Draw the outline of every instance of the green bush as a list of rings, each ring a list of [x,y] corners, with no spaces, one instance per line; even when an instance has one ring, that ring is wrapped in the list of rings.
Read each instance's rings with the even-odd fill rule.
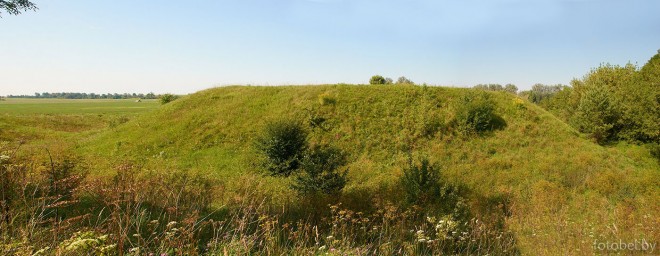
[[[445,214],[466,215],[464,207],[461,205],[463,200],[459,188],[443,181],[440,171],[440,166],[433,164],[426,158],[422,158],[417,165],[410,159],[408,167],[403,170],[403,175],[400,179],[400,183],[405,193],[405,198],[407,203],[420,206],[425,206],[434,205],[429,209],[438,213]]]
[[[439,168],[436,166],[431,164],[428,159],[422,159],[419,165],[410,162],[409,166],[404,170],[403,175],[400,180],[403,189],[404,189],[407,202],[412,204],[425,205],[433,201],[439,197],[441,186],[439,182],[440,178]]]
[[[308,194],[321,193],[329,195],[337,194],[343,189],[347,182],[347,171],[339,171],[340,167],[346,164],[346,155],[337,148],[329,146],[316,146],[309,149],[303,157],[301,166],[302,172],[297,176],[292,188],[301,194]]]
[[[495,105],[486,92],[476,92],[467,95],[460,100],[456,110],[454,123],[459,133],[463,135],[478,134],[495,129],[502,125],[502,121],[497,118],[494,113]]]
[[[379,85],[386,84],[387,82],[386,78],[382,77],[384,76],[377,75],[375,75],[371,77],[369,83],[372,85]]]
[[[159,99],[161,104],[166,104],[175,100],[178,99],[178,96],[173,94],[162,94]]]
[[[594,86],[587,89],[581,98],[574,118],[574,122],[579,130],[589,134],[599,143],[603,143],[616,137],[616,131],[615,126],[618,121],[618,109],[616,103],[611,99],[606,87],[598,86]]]
[[[263,135],[257,138],[256,143],[257,149],[265,156],[264,167],[269,171],[272,176],[283,176],[287,177],[300,167],[300,161],[308,146],[307,139],[307,133],[301,124],[287,120],[282,120],[267,124],[266,129]]]

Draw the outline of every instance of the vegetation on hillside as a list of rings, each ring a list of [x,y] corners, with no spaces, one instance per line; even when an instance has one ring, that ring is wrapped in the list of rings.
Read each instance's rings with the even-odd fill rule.
[[[536,251],[542,245],[540,253],[551,254],[593,250],[593,235],[603,239],[633,239],[642,236],[653,240],[658,235],[650,229],[660,221],[655,214],[658,200],[657,164],[646,147],[633,145],[605,148],[582,138],[578,132],[549,113],[508,93],[462,89],[416,86],[365,86],[331,85],[327,86],[285,87],[226,87],[207,90],[164,106],[162,110],[120,127],[112,133],[101,134],[80,150],[94,160],[106,154],[126,158],[149,156],[143,166],[154,169],[163,165],[209,173],[224,181],[225,198],[230,198],[245,185],[241,180],[263,180],[258,189],[267,205],[280,209],[305,208],[308,212],[291,213],[281,218],[300,218],[309,214],[320,221],[329,204],[341,203],[345,209],[366,214],[383,210],[384,205],[407,202],[404,189],[398,180],[408,165],[410,154],[428,156],[429,161],[440,165],[446,182],[459,190],[470,216],[489,227],[490,232],[516,233],[515,247],[522,252]],[[309,199],[292,188],[297,178],[264,178],[262,166],[255,161],[262,156],[254,143],[270,123],[282,119],[292,120],[305,126],[306,137],[313,145],[332,145],[346,154],[347,183],[338,197]],[[463,133],[455,120],[461,118],[467,99],[486,102],[492,119],[498,126],[485,125],[480,127],[495,128],[479,133]],[[430,213],[423,208],[413,214],[422,219]],[[619,232],[610,233],[611,225],[617,225]],[[108,168],[99,163],[98,169]]]
[[[603,144],[619,141],[650,143],[660,143],[660,53],[653,56],[641,69],[631,64],[620,66],[606,64],[592,70],[581,79],[572,80],[570,87],[566,86],[535,86],[529,93],[530,100],[546,108],[580,131],[588,134],[599,143]]]
[[[406,85],[394,86],[346,85],[257,87],[238,86],[209,89],[154,108],[139,115],[91,113],[81,107],[79,115],[20,112],[0,116],[0,169],[2,192],[1,254],[117,255],[180,254],[241,255],[249,254],[412,255],[464,254],[473,255],[557,255],[598,253],[593,241],[658,241],[660,198],[659,147],[652,146],[653,117],[633,102],[652,103],[639,98],[650,93],[659,80],[649,63],[642,68],[602,67],[537,102],[551,112],[516,96],[504,87],[469,89]],[[624,89],[630,81],[640,81],[642,85]],[[623,100],[632,89],[635,101]],[[592,142],[592,137],[609,143],[605,146]],[[636,115],[642,118],[637,122],[623,122]],[[562,100],[575,107],[559,108]]]

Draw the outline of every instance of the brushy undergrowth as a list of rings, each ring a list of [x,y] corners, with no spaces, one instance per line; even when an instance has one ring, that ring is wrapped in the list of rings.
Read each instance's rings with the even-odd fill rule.
[[[416,206],[410,207],[391,201],[375,202],[373,211],[361,212],[344,207],[341,202],[324,206],[317,212],[306,208],[305,203],[294,203],[282,210],[267,203],[267,199],[257,192],[262,184],[254,184],[236,195],[224,205],[214,206],[213,202],[223,191],[222,183],[204,175],[178,171],[154,173],[133,163],[118,164],[111,178],[85,178],[86,171],[78,167],[75,160],[67,159],[45,163],[35,163],[11,151],[4,150],[0,164],[2,178],[2,213],[0,253],[4,255],[224,255],[285,255],[316,254],[344,255],[495,254],[517,254],[514,236],[508,230],[494,228],[476,218],[462,219],[451,213],[443,214]],[[306,218],[295,218],[292,213],[302,208]],[[313,213],[318,219],[309,219]]]

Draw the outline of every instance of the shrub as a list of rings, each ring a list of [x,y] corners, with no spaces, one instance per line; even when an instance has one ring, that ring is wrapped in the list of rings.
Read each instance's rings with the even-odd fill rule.
[[[337,194],[343,189],[347,182],[347,171],[340,172],[339,168],[346,164],[346,155],[337,148],[329,146],[315,146],[308,150],[305,154],[302,160],[302,173],[298,175],[292,188],[302,194],[308,194],[321,193],[329,195]]]
[[[404,170],[403,175],[400,180],[402,186],[405,192],[407,202],[414,204],[424,205],[432,201],[436,198],[440,196],[440,185],[439,181],[440,179],[439,168],[431,164],[428,159],[422,159],[419,165],[414,164],[410,161],[409,166]]]
[[[178,99],[178,96],[173,94],[164,94],[160,96],[160,103],[162,104],[166,104],[175,100]]]
[[[371,77],[369,83],[372,85],[380,85],[385,84],[387,83],[386,79],[382,76],[378,75],[375,75]]]
[[[266,129],[263,135],[257,138],[256,145],[257,149],[265,156],[264,167],[269,171],[272,176],[283,176],[287,177],[293,172],[299,168],[301,158],[308,146],[307,139],[307,132],[299,123],[286,120],[283,120],[267,124]]]
[[[460,101],[456,110],[454,122],[459,132],[464,135],[475,134],[479,134],[483,132],[492,130],[500,125],[498,118],[494,114],[495,105],[486,92],[476,92],[465,96]]]
[[[461,216],[466,215],[466,209],[462,204],[462,198],[458,187],[449,184],[443,181],[440,172],[440,166],[431,163],[427,158],[422,158],[417,165],[410,159],[408,167],[404,169],[403,175],[400,179],[401,185],[405,193],[406,203],[422,206],[435,205],[434,210],[442,214],[453,214],[457,216]]]

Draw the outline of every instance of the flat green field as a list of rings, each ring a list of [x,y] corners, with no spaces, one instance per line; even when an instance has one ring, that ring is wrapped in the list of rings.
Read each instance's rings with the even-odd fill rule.
[[[132,114],[146,112],[157,108],[159,104],[157,100],[141,100],[141,102],[136,102],[136,99],[38,99],[16,98],[10,98],[0,102],[0,113],[7,113],[15,115],[40,114],[56,114],[60,115],[65,114]]]
[[[29,145],[36,144],[40,147],[44,144],[63,146],[65,144],[75,144],[84,139],[89,135],[108,128],[112,128],[124,123],[140,115],[148,113],[159,108],[159,100],[142,100],[136,103],[136,99],[44,99],[11,98],[0,101],[0,141],[7,141],[20,140]]]

